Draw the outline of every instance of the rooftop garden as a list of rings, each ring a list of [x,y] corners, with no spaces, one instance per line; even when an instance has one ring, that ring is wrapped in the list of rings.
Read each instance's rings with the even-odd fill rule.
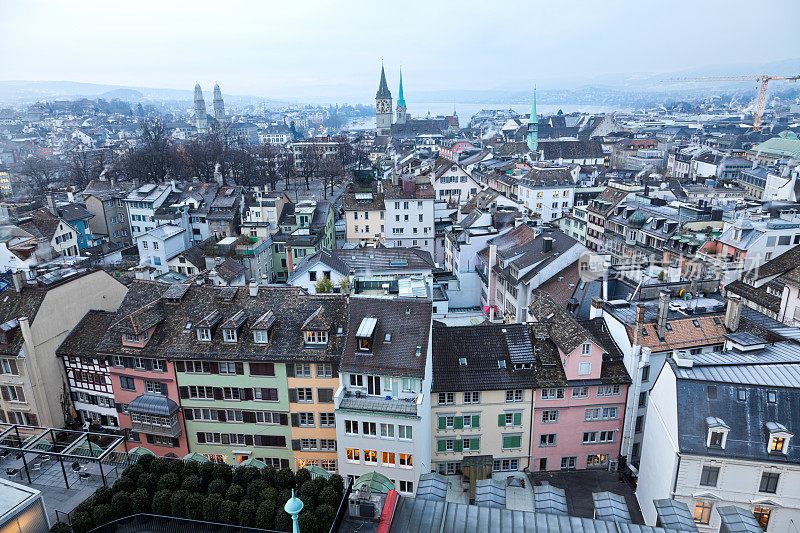
[[[343,478],[338,475],[312,477],[311,473],[304,468],[295,472],[289,469],[276,470],[271,467],[240,466],[235,468],[225,464],[187,460],[169,459],[143,455],[137,463],[127,468],[112,487],[99,487],[92,497],[78,505],[71,514],[71,525],[57,523],[51,529],[52,533],[83,533],[122,517],[142,513],[288,532],[292,530],[291,516],[284,511],[284,504],[290,499],[292,488],[304,505],[298,521],[302,533],[324,533],[330,530],[344,491]]]

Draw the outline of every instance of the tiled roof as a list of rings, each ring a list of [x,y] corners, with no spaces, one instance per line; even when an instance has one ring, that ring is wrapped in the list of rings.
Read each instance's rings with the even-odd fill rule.
[[[46,295],[46,291],[34,288],[25,287],[20,294],[16,292],[11,285],[0,296],[0,324],[27,316],[32,325]],[[20,329],[17,327],[10,330],[7,334],[9,336],[7,345],[0,345],[0,354],[18,356],[23,344],[23,339]]]
[[[549,294],[540,290],[534,290],[531,295],[530,311],[537,321],[544,323],[548,328],[551,338],[566,356],[570,354],[588,340],[592,340],[597,344],[602,346],[578,321],[563,308],[557,304]]]
[[[257,297],[251,297],[249,287],[221,287],[192,284],[178,305],[166,302],[161,296],[170,286],[166,284],[136,280],[131,283],[128,292],[117,313],[117,317],[125,317],[135,310],[151,304],[163,314],[163,321],[158,325],[145,348],[129,348],[121,345],[121,333],[111,329],[99,344],[98,351],[103,354],[127,354],[154,357],[184,358],[225,360],[230,359],[291,361],[302,360],[337,360],[342,351],[347,321],[347,298],[339,295],[303,295],[299,289],[291,287],[259,287]],[[221,328],[212,329],[212,342],[198,342],[195,329],[202,319],[209,317],[208,324],[217,324],[224,317],[232,317],[241,309],[250,317],[260,317],[272,309],[276,318],[267,344],[257,344],[245,324],[235,343],[224,343]],[[300,327],[321,306],[326,324],[330,326],[328,344],[320,346],[306,346]],[[232,290],[232,298],[220,298],[222,290]]]
[[[106,311],[94,310],[90,310],[86,314],[70,333],[57,349],[56,354],[60,356],[66,356],[90,358],[97,357],[95,350],[97,345],[103,337],[114,319],[115,313]]]
[[[111,329],[123,333],[128,333],[136,335],[143,333],[163,320],[163,316],[157,302],[152,302],[125,315],[117,318],[111,325]]]
[[[642,327],[646,333],[640,336],[642,346],[650,347],[654,351],[659,351],[671,349],[682,349],[723,343],[726,330],[721,316],[698,316],[667,320],[670,328],[665,331],[664,340],[659,339],[656,328],[658,324],[648,323]],[[633,330],[631,326],[627,326],[630,338]],[[695,320],[700,327],[694,325]]]
[[[230,283],[243,273],[247,269],[240,263],[233,259],[227,258],[222,264],[216,267],[216,271],[219,276],[227,282]]]
[[[347,337],[345,351],[342,357],[341,370],[395,376],[424,377],[431,323],[432,309],[431,302],[397,299],[389,300],[352,297],[349,304]],[[364,317],[378,317],[373,336],[374,341],[372,353],[359,352],[356,332]],[[391,333],[390,341],[386,342],[386,333]]]
[[[725,290],[740,295],[746,299],[755,303],[769,310],[777,313],[780,309],[781,297],[768,293],[766,285],[757,288],[747,284],[740,280],[736,280],[725,286]]]
[[[780,255],[766,262],[757,268],[750,270],[744,276],[748,278],[763,279],[772,276],[783,274],[797,268],[800,264],[800,244],[786,251]]]

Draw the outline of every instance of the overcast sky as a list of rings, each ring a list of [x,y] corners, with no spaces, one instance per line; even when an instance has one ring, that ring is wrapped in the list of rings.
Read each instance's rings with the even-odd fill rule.
[[[382,58],[386,66],[392,90],[395,94],[398,68],[402,64],[406,91],[450,89],[520,89],[536,81],[638,72],[671,72],[700,66],[766,62],[800,57],[799,0],[693,0],[581,1],[425,0],[369,1],[297,0],[265,1],[136,0],[70,1],[0,0],[0,80],[64,80],[189,90],[198,80],[208,92],[216,80],[226,93],[279,98],[332,96],[369,101],[374,97]]]

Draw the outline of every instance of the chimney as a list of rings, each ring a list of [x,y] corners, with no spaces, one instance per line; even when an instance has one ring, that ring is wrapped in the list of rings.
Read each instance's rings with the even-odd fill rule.
[[[635,319],[633,337],[632,344],[636,346],[641,344],[641,333],[643,329],[644,324],[645,310],[645,306],[642,302],[638,302],[636,306],[635,315]]]
[[[12,277],[13,285],[16,292],[20,293],[26,284],[24,271],[18,270],[13,272]]]
[[[57,215],[57,211],[55,198],[54,193],[50,192],[49,191],[46,195],[46,202],[49,209],[53,214]]]
[[[727,302],[725,317],[724,322],[726,329],[730,332],[735,332],[738,328],[740,320],[741,314],[742,301],[740,295],[729,293],[726,298]]]
[[[667,319],[670,297],[670,292],[667,290],[661,290],[659,297],[658,319],[657,324],[657,334],[660,339],[664,339],[665,331],[666,331]]]
[[[253,298],[257,297],[259,288],[257,282],[253,279],[249,284],[249,294],[251,298]]]
[[[602,317],[603,313],[602,304],[603,306],[603,300],[600,298],[592,298],[591,300],[590,315],[590,319],[599,318],[597,317]]]
[[[75,199],[74,192],[68,190],[67,195],[69,203],[74,203]]]
[[[554,239],[550,237],[544,237],[543,240],[543,252],[546,253],[551,252],[553,249],[553,243]]]

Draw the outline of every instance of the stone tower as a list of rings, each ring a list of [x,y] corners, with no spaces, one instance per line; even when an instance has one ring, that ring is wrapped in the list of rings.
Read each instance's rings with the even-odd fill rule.
[[[217,122],[221,122],[226,120],[224,102],[222,98],[220,87],[217,82],[214,87],[214,96],[213,103],[214,113],[214,117]]]
[[[399,90],[398,101],[396,111],[396,124],[405,124],[407,121],[407,111],[406,104],[404,99],[404,95],[402,77],[402,70],[400,70],[400,77]]]
[[[533,102],[530,117],[528,124],[526,140],[528,148],[533,152],[538,151],[538,116],[536,110],[536,101],[535,90],[534,88],[533,97]]]
[[[195,113],[194,120],[196,129],[202,132],[207,130],[207,117],[205,104],[201,87],[197,82],[194,92],[194,105]]]
[[[393,116],[392,101],[392,97],[386,81],[384,68],[382,64],[379,88],[376,94],[376,135],[390,135]]]

